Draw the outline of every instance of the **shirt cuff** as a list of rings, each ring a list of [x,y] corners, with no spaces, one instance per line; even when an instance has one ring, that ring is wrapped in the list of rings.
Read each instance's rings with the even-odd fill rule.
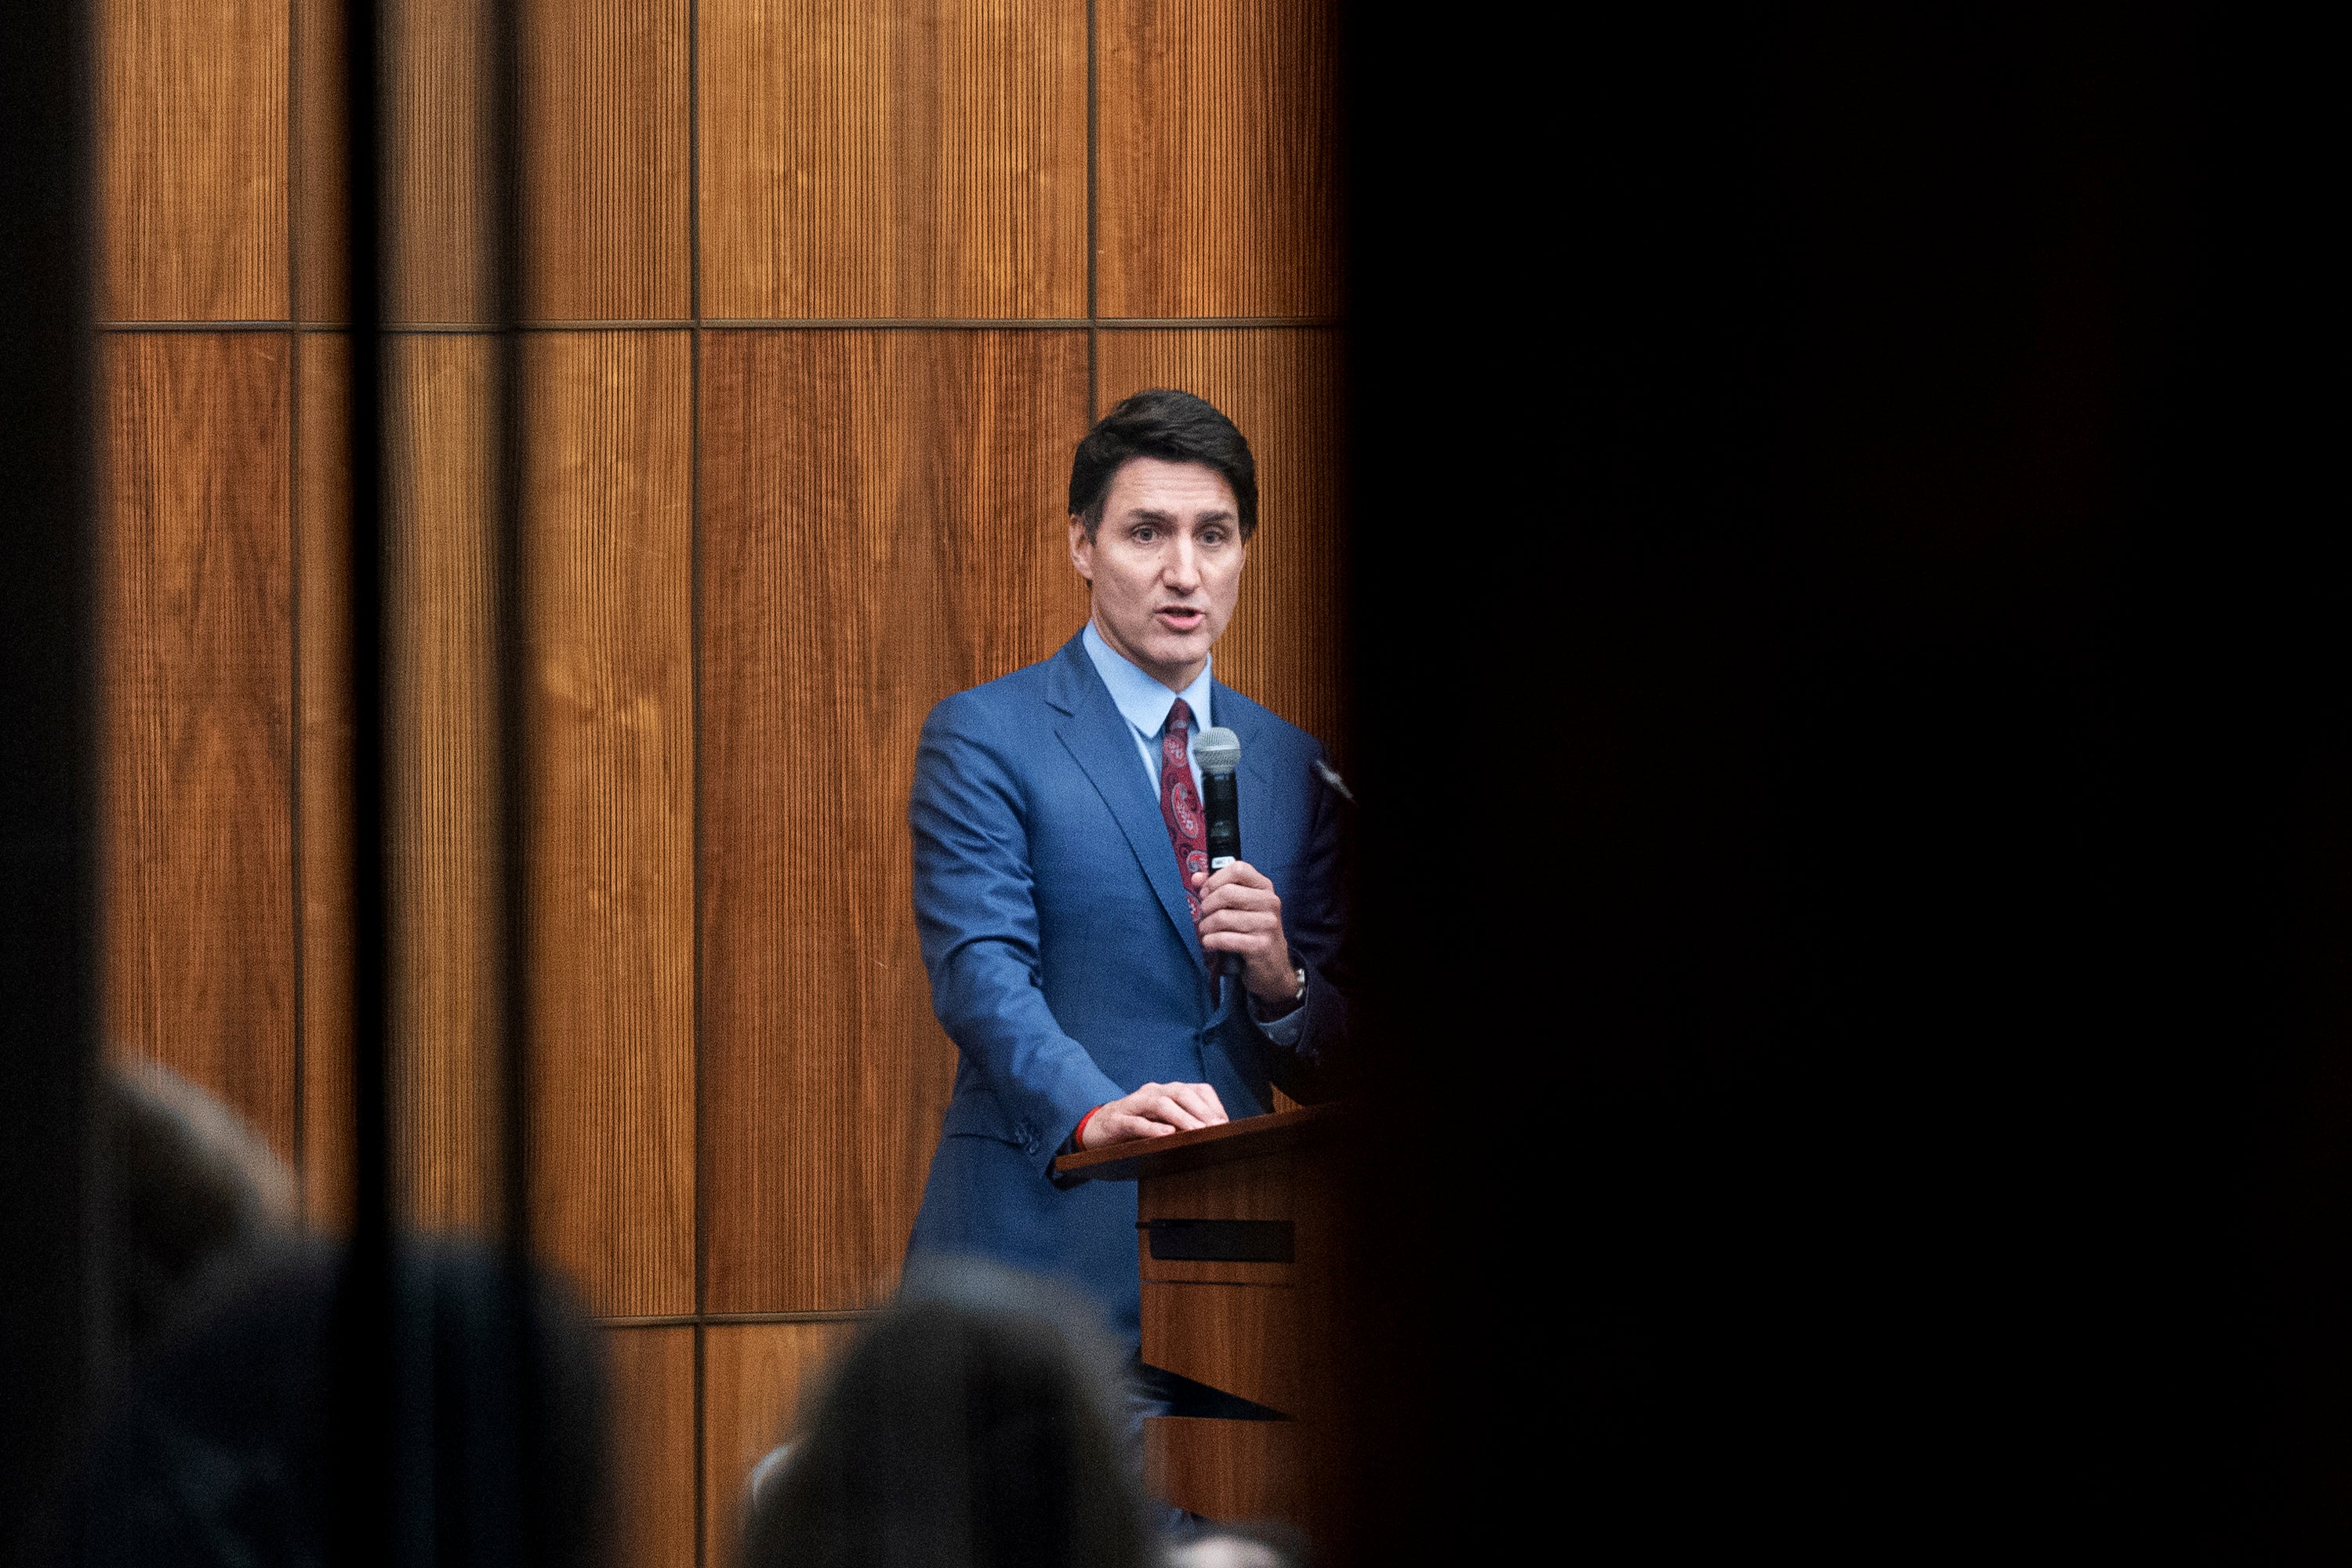
[[[1301,1037],[1308,1005],[1306,999],[1280,1016],[1269,1020],[1262,1017],[1255,996],[1245,992],[1246,1004],[1252,1020],[1271,1043],[1286,1047],[1295,1045]],[[1311,977],[1307,984],[1312,988]]]

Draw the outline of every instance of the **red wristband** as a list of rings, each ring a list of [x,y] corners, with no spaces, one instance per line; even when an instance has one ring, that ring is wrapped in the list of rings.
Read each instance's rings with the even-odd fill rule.
[[[1097,1106],[1083,1116],[1071,1136],[1071,1141],[1074,1151],[1083,1151],[1085,1147],[1083,1138],[1085,1129],[1093,1116],[1103,1107]]]

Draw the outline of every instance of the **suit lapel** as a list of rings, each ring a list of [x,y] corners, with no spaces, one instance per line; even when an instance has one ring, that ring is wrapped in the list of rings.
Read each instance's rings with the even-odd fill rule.
[[[1166,826],[1139,771],[1140,763],[1128,726],[1090,663],[1081,642],[1074,637],[1055,658],[1047,700],[1060,711],[1055,734],[1091,782],[1119,826],[1139,867],[1197,965],[1204,960],[1182,889]]]

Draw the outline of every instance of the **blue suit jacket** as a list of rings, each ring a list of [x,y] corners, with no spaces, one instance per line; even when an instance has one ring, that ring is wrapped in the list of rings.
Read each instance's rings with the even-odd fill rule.
[[[1212,718],[1241,739],[1238,792],[1244,858],[1275,883],[1291,945],[1310,973],[1303,1029],[1288,1051],[1274,1046],[1251,1019],[1238,983],[1217,986],[1203,963],[1164,823],[1128,727],[1076,637],[1051,658],[940,702],[924,724],[910,802],[916,914],[936,1013],[961,1054],[954,1089],[910,1243],[910,1254],[976,1254],[1068,1282],[1101,1303],[1109,1327],[1132,1345],[1140,1334],[1133,1184],[1056,1182],[1050,1166],[1085,1112],[1151,1081],[1208,1082],[1235,1120],[1269,1109],[1269,1079],[1308,1099],[1346,1037],[1346,1001],[1328,978],[1340,938],[1339,801],[1318,775],[1314,738],[1220,683],[1213,688]]]

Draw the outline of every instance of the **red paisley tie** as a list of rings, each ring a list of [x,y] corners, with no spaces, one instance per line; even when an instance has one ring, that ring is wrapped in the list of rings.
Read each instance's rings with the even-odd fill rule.
[[[1208,870],[1205,837],[1205,819],[1189,764],[1188,742],[1191,716],[1188,704],[1180,698],[1175,701],[1167,719],[1160,744],[1160,808],[1180,869],[1180,879],[1190,911],[1197,921],[1200,909],[1190,881],[1193,874]]]

